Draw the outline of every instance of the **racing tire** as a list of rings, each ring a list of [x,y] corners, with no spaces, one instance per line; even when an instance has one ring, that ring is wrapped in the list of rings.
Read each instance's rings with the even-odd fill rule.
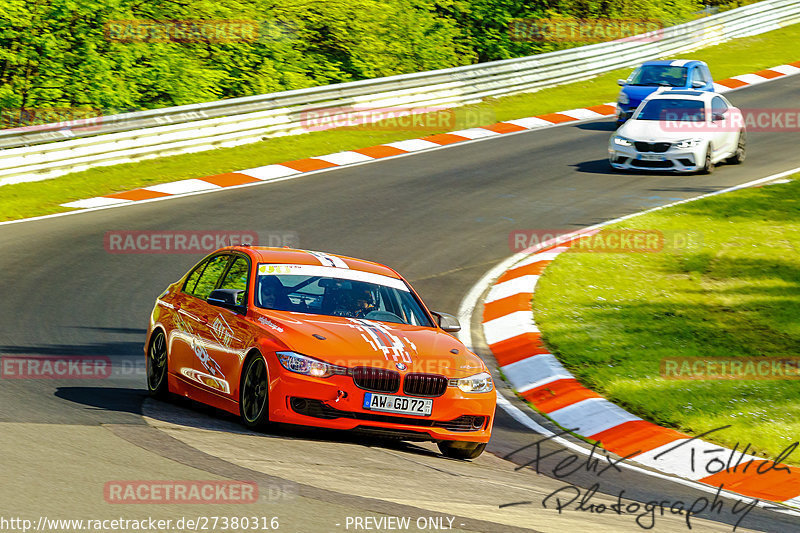
[[[713,146],[709,143],[706,150],[705,159],[704,165],[699,173],[706,174],[713,174],[715,166],[712,161]]]
[[[486,447],[486,443],[471,442],[465,441],[438,441],[437,444],[440,451],[444,456],[449,458],[466,460],[467,459],[474,459],[482,454]]]
[[[154,398],[165,399],[169,394],[167,371],[168,367],[168,358],[165,335],[163,331],[158,329],[153,335],[148,348],[146,363],[147,384],[149,395]]]
[[[246,427],[253,430],[263,430],[269,425],[268,394],[268,373],[265,359],[260,353],[256,353],[245,362],[240,385],[240,413],[242,424]]]
[[[737,142],[737,148],[733,155],[726,159],[726,162],[730,164],[740,164],[745,161],[746,153],[746,136],[743,130],[739,135]]]

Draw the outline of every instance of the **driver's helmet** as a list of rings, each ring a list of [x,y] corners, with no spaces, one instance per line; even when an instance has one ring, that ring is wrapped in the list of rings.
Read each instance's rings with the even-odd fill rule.
[[[377,308],[375,293],[366,284],[358,283],[353,283],[352,288],[345,293],[345,298],[344,305],[351,316],[361,318]]]

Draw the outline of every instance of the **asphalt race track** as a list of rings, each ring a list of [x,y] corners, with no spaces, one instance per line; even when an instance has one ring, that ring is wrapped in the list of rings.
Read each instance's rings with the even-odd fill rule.
[[[694,502],[715,494],[631,470],[589,468],[556,480],[552,470],[569,452],[550,442],[541,446],[540,475],[532,467],[537,447],[532,445],[504,460],[504,456],[538,439],[499,408],[488,452],[472,463],[442,459],[431,444],[395,444],[331,432],[278,427],[272,434],[249,434],[228,416],[182,402],[162,403],[146,399],[142,347],[148,315],[158,294],[201,257],[184,254],[110,254],[104,248],[104,233],[111,230],[225,230],[298,233],[301,247],[374,260],[392,266],[408,278],[432,309],[455,313],[466,292],[490,268],[512,254],[508,232],[520,229],[573,229],[749,181],[800,166],[800,132],[750,132],[747,161],[741,166],[720,165],[712,176],[611,173],[606,162],[606,144],[613,127],[610,119],[511,135],[279,182],[66,216],[0,226],[0,268],[4,284],[0,301],[0,356],[107,356],[112,360],[113,375],[107,379],[57,380],[4,379],[0,384],[0,516],[80,518],[210,515],[278,515],[282,531],[356,531],[346,517],[412,516],[452,518],[452,530],[479,531],[634,531],[648,525],[649,516],[579,511],[542,509],[543,498],[570,483],[585,490],[596,482],[601,489],[591,502],[616,503],[621,490],[625,501]],[[263,489],[259,506],[115,505],[103,500],[104,483],[122,479],[254,479]],[[800,75],[729,93],[728,98],[740,108],[788,108],[800,100]],[[742,516],[745,503],[722,497],[690,521],[694,531],[730,531]],[[736,530],[800,531],[800,517],[752,508]],[[686,519],[667,510],[653,510],[654,531],[687,531]]]

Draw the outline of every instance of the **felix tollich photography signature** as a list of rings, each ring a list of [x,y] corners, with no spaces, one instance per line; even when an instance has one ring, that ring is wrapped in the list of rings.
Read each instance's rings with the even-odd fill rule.
[[[640,528],[648,530],[655,527],[659,517],[670,516],[683,517],[688,529],[692,529],[692,518],[704,512],[711,517],[729,511],[736,520],[732,527],[735,532],[745,518],[761,501],[757,498],[725,496],[733,503],[726,502],[721,496],[724,484],[717,485],[713,498],[702,496],[686,500],[672,499],[642,501],[625,496],[627,490],[602,491],[600,482],[603,475],[610,471],[622,472],[621,465],[642,451],[635,451],[623,457],[613,457],[596,442],[585,456],[570,452],[566,447],[559,447],[550,451],[542,451],[542,443],[577,430],[571,429],[540,439],[507,454],[504,458],[509,459],[523,451],[531,449],[534,457],[514,469],[530,468],[539,474],[543,473],[560,480],[582,471],[599,479],[586,489],[569,482],[547,495],[541,502],[543,508],[557,510],[559,514],[568,510],[600,514],[629,515]],[[694,447],[684,447],[712,433],[726,429],[731,426],[723,426],[686,440],[682,440],[653,457],[657,460],[680,451],[689,453],[687,458],[691,472],[699,471],[711,475],[724,471],[745,473],[753,466],[751,473],[762,475],[772,471],[791,475],[791,469],[783,463],[798,447],[797,441],[788,446],[773,460],[755,460],[746,454],[751,447],[749,443],[738,453],[739,443],[731,450],[716,448],[704,450],[699,458]],[[616,499],[615,503],[602,503],[593,501],[598,492],[605,493]],[[561,456],[560,462],[546,469],[541,461],[555,456]],[[531,500],[501,504],[500,508],[535,504]],[[761,505],[766,509],[784,509],[776,506]]]

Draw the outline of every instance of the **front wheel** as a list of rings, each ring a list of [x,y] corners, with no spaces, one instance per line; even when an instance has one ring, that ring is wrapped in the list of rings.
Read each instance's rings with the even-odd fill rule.
[[[726,160],[730,164],[741,164],[745,160],[746,154],[746,140],[745,133],[743,130],[739,135],[737,142],[737,148],[733,155]]]
[[[167,374],[168,360],[165,335],[160,329],[154,333],[148,349],[146,365],[148,390],[151,397],[163,399],[169,395]]]
[[[261,354],[257,353],[246,361],[240,388],[240,412],[243,425],[254,430],[264,429],[269,424],[268,409],[268,386],[266,362]]]
[[[457,459],[474,459],[482,454],[486,447],[486,443],[482,443],[463,441],[439,441],[437,444],[440,451],[445,457]]]

